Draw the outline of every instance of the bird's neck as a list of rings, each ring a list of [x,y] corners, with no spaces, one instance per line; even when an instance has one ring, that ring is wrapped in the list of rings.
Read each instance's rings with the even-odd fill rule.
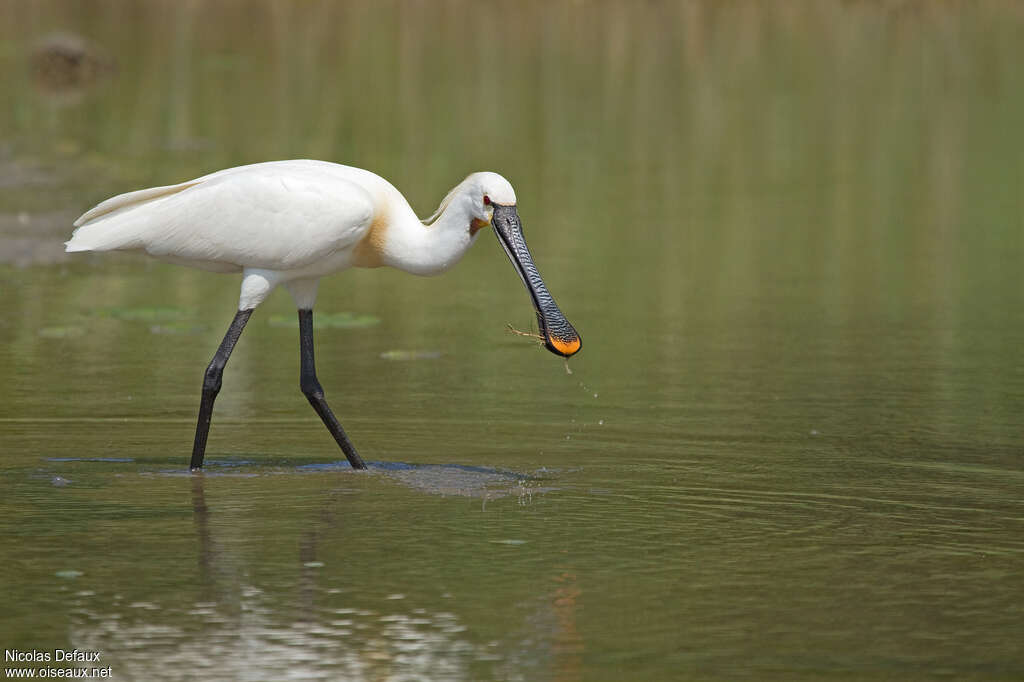
[[[392,223],[385,249],[385,264],[419,275],[435,275],[445,271],[457,263],[475,240],[470,231],[473,215],[468,201],[456,190],[446,200],[437,214],[423,223],[410,210]]]

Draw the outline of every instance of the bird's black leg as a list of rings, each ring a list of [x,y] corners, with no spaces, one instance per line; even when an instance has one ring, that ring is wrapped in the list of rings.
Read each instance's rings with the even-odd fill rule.
[[[190,467],[193,471],[202,469],[214,402],[221,388],[223,370],[252,312],[252,309],[238,311],[213,358],[205,371],[193,451]]]
[[[301,359],[300,382],[301,389],[340,447],[351,465],[355,469],[365,469],[366,465],[356,450],[326,402],[323,390],[316,376],[315,369],[313,333],[313,310],[299,309],[300,345]]]

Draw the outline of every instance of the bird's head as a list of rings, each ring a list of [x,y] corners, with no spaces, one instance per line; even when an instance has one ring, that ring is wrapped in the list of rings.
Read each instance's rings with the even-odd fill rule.
[[[491,225],[495,206],[516,206],[516,195],[510,183],[501,175],[491,172],[478,172],[469,176],[466,181],[469,186],[468,194],[471,202],[471,211],[474,217],[471,222],[470,231],[472,235],[484,227]]]
[[[472,210],[473,217],[469,228],[472,235],[484,227],[490,225],[530,294],[537,316],[540,332],[546,348],[557,355],[569,357],[578,352],[582,346],[581,338],[560,310],[545,285],[534,263],[523,236],[522,226],[518,213],[515,193],[510,183],[498,173],[482,172],[469,176],[466,181],[469,185],[467,194],[473,203]]]

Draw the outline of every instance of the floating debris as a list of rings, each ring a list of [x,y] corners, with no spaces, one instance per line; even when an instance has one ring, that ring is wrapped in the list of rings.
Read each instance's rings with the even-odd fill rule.
[[[62,570],[58,571],[53,574],[57,577],[67,579],[75,579],[85,574],[81,571],[73,570]]]
[[[113,73],[116,69],[116,62],[95,44],[78,35],[66,32],[58,32],[47,35],[36,43],[32,51],[31,64],[34,81],[40,88],[53,93],[79,89],[95,82],[102,76]]]
[[[532,338],[539,341],[542,345],[545,340],[540,334],[533,332],[525,332],[517,329],[511,324],[507,322],[507,330],[512,333],[516,335]]]
[[[46,461],[55,462],[100,462],[123,463],[130,463],[135,461],[134,458],[102,457],[50,457],[45,459]]]

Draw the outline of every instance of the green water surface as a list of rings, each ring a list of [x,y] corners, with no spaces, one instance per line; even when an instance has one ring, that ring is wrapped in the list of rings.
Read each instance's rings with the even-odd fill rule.
[[[1024,679],[1024,636],[1024,14],[1017,3],[815,2],[161,2],[4,0],[0,8],[0,436],[0,648],[23,651],[91,650],[118,680],[793,680]],[[514,183],[527,238],[549,287],[585,342],[569,365],[505,328],[535,325],[528,297],[498,244],[487,234],[452,272],[426,280],[388,269],[348,271],[320,283],[317,372],[335,411],[371,468],[352,472],[298,389],[298,342],[291,299],[280,291],[256,311],[228,366],[213,420],[205,474],[187,473],[202,373],[234,313],[239,280],[122,254],[62,254],[74,218],[105,197],[249,162],[305,156],[365,167],[391,180],[424,217],[466,173],[493,169]],[[76,64],[38,61],[54,30],[90,40]]]

